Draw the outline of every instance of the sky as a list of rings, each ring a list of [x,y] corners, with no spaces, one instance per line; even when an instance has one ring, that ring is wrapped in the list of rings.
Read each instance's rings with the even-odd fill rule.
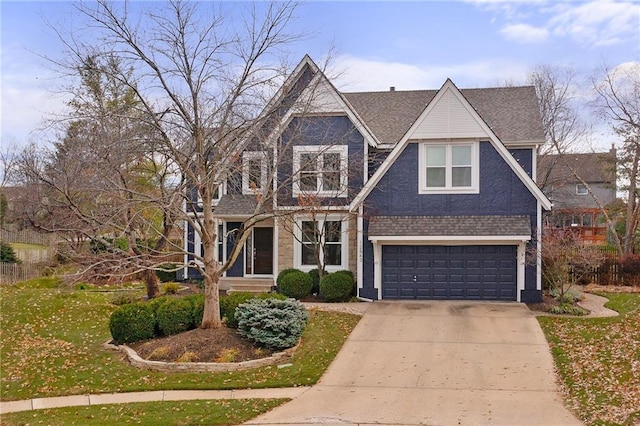
[[[613,67],[640,60],[640,2],[607,0],[587,1],[545,1],[460,0],[452,1],[367,2],[363,1],[303,1],[298,9],[292,29],[309,32],[307,39],[290,47],[293,63],[308,54],[319,63],[333,46],[333,68],[342,72],[334,84],[342,91],[379,91],[394,86],[396,90],[437,89],[450,77],[459,88],[486,87],[508,84],[525,84],[527,75],[535,65],[570,66],[586,81],[603,64]],[[48,22],[55,28],[71,29],[79,25],[77,13],[69,2],[57,1],[34,2],[1,0],[0,5],[0,91],[1,102],[0,144],[25,145],[29,142],[39,142],[51,137],[51,132],[42,131],[43,120],[64,110],[65,97],[58,90],[64,83],[42,56],[57,57],[62,54],[62,46]],[[143,8],[143,2],[133,2]]]

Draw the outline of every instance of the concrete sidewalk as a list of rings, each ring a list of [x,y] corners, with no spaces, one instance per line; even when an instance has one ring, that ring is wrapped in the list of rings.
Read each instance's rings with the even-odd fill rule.
[[[0,415],[13,412],[64,407],[141,402],[166,401],[198,400],[235,399],[245,399],[258,398],[262,399],[285,398],[297,398],[311,388],[308,387],[297,387],[291,388],[246,389],[240,390],[177,390],[97,394],[39,398],[15,401],[0,401]]]

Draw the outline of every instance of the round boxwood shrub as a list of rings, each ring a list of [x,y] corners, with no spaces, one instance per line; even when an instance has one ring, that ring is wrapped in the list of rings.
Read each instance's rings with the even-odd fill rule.
[[[282,278],[288,274],[292,272],[300,272],[300,270],[295,268],[289,268],[282,270],[278,275],[276,279],[276,286],[280,286]]]
[[[351,295],[353,287],[353,279],[349,274],[343,273],[332,273],[323,277],[320,283],[320,295],[328,302],[343,302],[348,300]]]
[[[171,335],[180,333],[192,329],[194,325],[193,312],[193,307],[190,301],[183,298],[174,298],[159,306],[157,313],[157,321],[160,332],[165,335]]]
[[[278,292],[288,297],[298,299],[304,298],[311,293],[312,285],[312,279],[308,274],[298,270],[294,270],[281,277],[280,282],[278,285]]]
[[[156,324],[153,308],[147,303],[135,303],[123,305],[114,310],[110,317],[109,326],[114,341],[119,344],[131,343],[137,341],[153,338]]]
[[[295,346],[303,331],[308,317],[307,311],[301,303],[293,299],[279,300],[274,298],[262,299],[255,298],[238,306],[235,316],[238,322],[238,332],[249,340],[261,346],[274,350],[281,350]]]

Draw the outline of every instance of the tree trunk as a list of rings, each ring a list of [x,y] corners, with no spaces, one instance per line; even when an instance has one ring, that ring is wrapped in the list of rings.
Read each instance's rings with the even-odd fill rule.
[[[145,283],[147,292],[147,299],[151,299],[157,297],[159,294],[159,281],[156,275],[154,270],[148,269],[143,272],[142,278]]]
[[[206,329],[211,329],[220,328],[222,325],[219,301],[219,274],[217,273],[212,274],[208,273],[205,273],[204,298],[204,309],[201,328]]]

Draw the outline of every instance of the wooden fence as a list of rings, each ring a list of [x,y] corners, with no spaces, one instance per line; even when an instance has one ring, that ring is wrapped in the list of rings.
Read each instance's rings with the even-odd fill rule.
[[[39,277],[45,272],[45,266],[38,264],[21,264],[0,262],[0,284],[11,284]]]
[[[53,234],[44,234],[36,232],[31,230],[11,231],[5,230],[4,229],[0,231],[0,240],[12,243],[17,243],[34,244],[46,246],[49,246],[53,244],[55,240],[53,239],[55,238]]]

